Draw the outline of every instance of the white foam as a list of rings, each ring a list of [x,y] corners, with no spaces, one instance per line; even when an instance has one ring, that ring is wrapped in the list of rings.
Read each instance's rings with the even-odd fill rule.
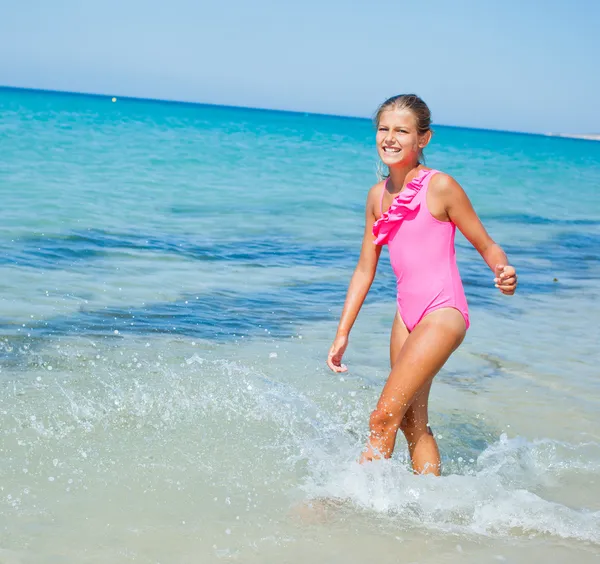
[[[413,475],[405,459],[377,461],[362,466],[353,461],[342,463],[333,462],[333,457],[315,462],[302,488],[309,498],[331,498],[343,501],[356,509],[373,512],[391,520],[401,527],[421,527],[455,533],[502,537],[516,535],[550,535],[600,544],[600,512],[577,509],[545,499],[533,491],[549,478],[556,478],[568,471],[597,470],[598,459],[587,462],[583,457],[566,458],[560,457],[561,448],[573,453],[593,446],[600,455],[600,444],[567,445],[549,440],[530,442],[522,438],[509,439],[503,436],[480,454],[475,467],[465,469],[465,473],[437,477]]]

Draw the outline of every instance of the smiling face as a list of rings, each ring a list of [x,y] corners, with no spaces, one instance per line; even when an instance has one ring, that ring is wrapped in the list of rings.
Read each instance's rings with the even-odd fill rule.
[[[379,118],[376,137],[377,150],[381,161],[390,168],[400,165],[404,166],[417,165],[423,149],[429,142],[431,135],[430,130],[420,135],[418,131],[416,118],[413,112],[407,109],[392,108],[382,112]]]

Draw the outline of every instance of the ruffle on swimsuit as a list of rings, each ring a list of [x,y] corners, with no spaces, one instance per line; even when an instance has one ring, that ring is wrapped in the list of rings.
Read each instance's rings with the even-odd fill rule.
[[[406,216],[408,212],[416,210],[419,206],[419,202],[414,202],[415,197],[423,186],[423,182],[431,170],[421,170],[404,188],[394,199],[388,210],[374,223],[372,231],[375,238],[374,244],[378,245],[382,245],[386,244],[391,233],[396,229]]]

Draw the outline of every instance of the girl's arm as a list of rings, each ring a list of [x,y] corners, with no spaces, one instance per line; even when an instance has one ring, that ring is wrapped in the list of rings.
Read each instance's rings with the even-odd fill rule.
[[[365,218],[365,227],[360,255],[358,262],[351,279],[334,342],[329,352],[327,363],[331,369],[337,372],[343,372],[348,369],[340,362],[348,343],[348,337],[374,279],[379,257],[381,253],[381,246],[374,244],[374,237],[372,233],[373,225],[376,219],[374,214],[375,204],[378,200],[376,186],[370,190],[366,203]]]
[[[432,185],[435,178],[435,191],[443,200],[448,217],[480,254],[495,275],[494,281],[496,286],[503,294],[510,295],[515,293],[517,282],[517,276],[514,267],[510,266],[506,255],[502,248],[490,237],[476,213],[467,195],[463,189],[454,179],[447,175],[437,174],[432,179]]]

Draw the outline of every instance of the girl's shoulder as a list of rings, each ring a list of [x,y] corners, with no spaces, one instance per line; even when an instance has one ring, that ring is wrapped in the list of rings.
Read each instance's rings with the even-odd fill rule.
[[[429,185],[438,185],[443,186],[454,181],[453,177],[447,173],[443,171],[436,169],[429,169],[429,172],[433,172],[430,181]]]
[[[383,188],[385,187],[387,180],[387,178],[385,178],[375,184],[370,188],[369,193],[373,193],[376,192],[380,193]]]
[[[386,181],[385,179],[378,182],[372,186],[369,190],[367,197],[366,205],[368,213],[372,214],[378,218],[381,212],[381,204],[383,196],[383,192],[385,188]]]
[[[367,197],[368,201],[377,200],[381,199],[386,183],[386,179],[383,179],[372,186],[369,190]]]
[[[450,175],[441,171],[437,170],[431,177],[428,187],[429,192],[435,196],[446,197],[452,197],[455,195],[464,191],[460,184]]]

